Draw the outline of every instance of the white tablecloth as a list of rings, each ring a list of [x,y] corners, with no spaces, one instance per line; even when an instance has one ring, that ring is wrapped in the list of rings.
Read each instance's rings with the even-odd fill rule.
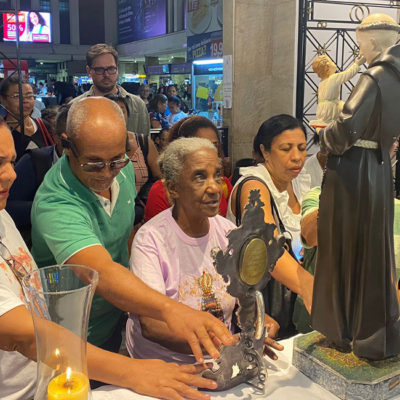
[[[312,381],[292,366],[293,338],[281,342],[285,348],[282,352],[278,352],[279,359],[275,362],[268,359],[267,363],[268,367],[268,372],[267,387],[265,395],[255,393],[254,389],[247,385],[243,384],[229,391],[211,393],[212,399],[219,400],[231,400],[235,399],[246,400],[258,399],[267,397],[270,400],[337,400],[338,398]],[[142,396],[128,390],[109,386],[104,386],[92,392],[93,400],[128,400],[151,399],[150,397]],[[395,400],[400,400],[400,395],[392,399]]]

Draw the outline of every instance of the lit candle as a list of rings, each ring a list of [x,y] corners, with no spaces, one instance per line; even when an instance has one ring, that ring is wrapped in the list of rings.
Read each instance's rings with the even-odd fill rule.
[[[88,400],[89,382],[87,376],[82,373],[78,372],[73,372],[69,366],[64,374],[59,375],[52,379],[48,386],[48,400]]]

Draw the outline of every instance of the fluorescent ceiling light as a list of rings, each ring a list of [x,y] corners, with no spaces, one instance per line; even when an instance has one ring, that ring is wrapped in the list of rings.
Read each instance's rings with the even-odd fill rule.
[[[193,61],[193,64],[198,65],[216,64],[221,64],[223,63],[223,59],[203,59],[201,60],[197,60]]]

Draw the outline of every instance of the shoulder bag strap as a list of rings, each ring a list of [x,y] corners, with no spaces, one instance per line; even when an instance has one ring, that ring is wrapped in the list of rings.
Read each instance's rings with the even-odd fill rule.
[[[38,124],[40,129],[46,146],[50,146],[50,145],[54,144],[54,142],[51,136],[41,118],[36,118],[35,120],[37,124]]]

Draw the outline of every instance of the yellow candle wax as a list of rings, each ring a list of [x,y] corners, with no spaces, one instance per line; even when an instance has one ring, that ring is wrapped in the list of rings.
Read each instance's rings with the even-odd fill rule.
[[[51,380],[48,386],[48,400],[88,400],[89,385],[89,381],[86,375],[83,374],[83,373],[71,371],[71,368],[67,368],[67,372],[57,376]]]

